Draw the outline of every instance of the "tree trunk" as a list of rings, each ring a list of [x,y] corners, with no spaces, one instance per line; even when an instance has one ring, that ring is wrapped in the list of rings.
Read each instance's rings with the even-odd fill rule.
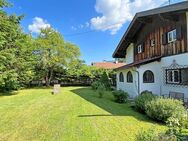
[[[46,86],[50,86],[51,80],[53,76],[53,69],[51,67],[48,71],[46,78]]]

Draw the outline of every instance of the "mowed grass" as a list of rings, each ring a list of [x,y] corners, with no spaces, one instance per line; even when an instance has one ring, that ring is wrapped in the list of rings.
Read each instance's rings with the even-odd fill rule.
[[[138,132],[144,129],[155,128],[159,130],[165,130],[164,126],[153,122],[145,116],[136,112],[130,108],[129,104],[118,104],[113,102],[113,98],[110,92],[106,92],[104,98],[99,99],[97,93],[90,89],[92,88],[76,87],[66,87],[61,89],[61,94],[57,95],[51,95],[51,89],[34,89],[20,90],[17,94],[13,95],[0,96],[0,140],[5,141],[130,141],[135,140],[135,137]]]

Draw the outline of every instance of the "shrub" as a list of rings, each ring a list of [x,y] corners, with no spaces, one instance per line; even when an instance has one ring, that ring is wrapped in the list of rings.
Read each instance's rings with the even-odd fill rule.
[[[127,102],[129,96],[128,93],[121,90],[116,91],[118,90],[112,92],[112,93],[115,99],[115,102],[119,103],[123,103]]]
[[[97,90],[100,85],[103,84],[103,86],[104,86],[106,90],[110,90],[111,88],[111,83],[109,78],[107,72],[104,72],[99,80],[95,81],[91,84],[91,86],[93,90]]]
[[[153,129],[148,129],[150,130],[146,130],[139,132],[136,136],[136,141],[154,141],[155,138],[156,140],[157,135],[156,131]]]
[[[188,119],[185,118],[184,120],[180,121],[180,123],[184,129],[188,129]]]
[[[91,86],[93,90],[97,90],[101,83],[98,81],[94,81],[91,85]]]
[[[99,95],[99,98],[102,98],[106,89],[104,85],[105,84],[100,84],[97,90]]]
[[[146,113],[149,117],[158,121],[161,121],[166,122],[168,118],[172,117],[177,118],[180,122],[186,115],[186,111],[184,107],[183,108],[183,103],[181,101],[173,99],[167,98],[169,99],[163,99],[165,98],[157,97],[159,98],[155,98],[155,100],[153,100],[147,103],[146,106]]]
[[[184,122],[188,122],[187,121],[187,119],[186,117],[183,121],[182,119],[183,122],[182,122],[180,122],[178,118],[170,117],[167,122],[168,130],[166,132],[167,135],[172,135],[176,136],[177,140],[181,140],[179,141],[183,140],[181,141],[187,140],[188,135],[188,131],[185,127],[185,123]]]
[[[174,135],[166,134],[162,133],[164,134],[159,134],[155,140],[153,141],[177,141],[177,137]]]
[[[110,90],[111,88],[111,83],[108,75],[107,72],[104,72],[101,77],[100,80],[101,83],[104,84],[106,90]]]
[[[135,107],[138,111],[143,112],[144,112],[145,114],[146,108],[147,103],[154,99],[155,98],[157,97],[155,96],[151,93],[147,91],[144,92],[142,92],[141,95],[138,96],[135,100]]]
[[[136,135],[136,141],[176,141],[177,139],[175,135],[171,135],[162,133],[158,133],[155,129],[154,131],[154,128],[151,129],[140,132],[138,132],[140,133]]]

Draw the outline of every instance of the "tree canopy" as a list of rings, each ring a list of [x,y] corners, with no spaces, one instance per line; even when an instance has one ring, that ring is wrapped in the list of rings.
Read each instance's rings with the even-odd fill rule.
[[[78,47],[75,45],[71,43],[67,42],[65,42],[61,34],[57,31],[51,28],[46,28],[48,29],[42,29],[40,35],[37,37],[35,46],[36,44],[35,48],[38,52],[38,54],[36,54],[38,57],[37,65],[38,67],[37,69],[41,71],[45,78],[46,84],[49,85],[51,80],[53,77],[53,73],[59,69],[63,69],[67,68],[70,63],[78,59],[80,55],[80,51]]]
[[[36,37],[34,37],[30,34],[24,33],[21,27],[20,23],[24,16],[22,15],[17,16],[16,14],[9,15],[5,12],[3,8],[7,7],[12,5],[5,0],[0,0],[0,63],[0,91],[8,91],[18,89],[21,87],[29,86],[30,82],[36,80],[44,81],[48,87],[50,84],[51,80],[55,79],[56,73],[61,74],[59,79],[60,81],[62,76],[71,76],[78,77],[85,76],[89,78],[98,78],[107,70],[100,69],[90,66],[86,65],[84,61],[80,60],[80,50],[78,46],[70,42],[65,41],[61,33],[56,30],[52,28],[41,29],[40,34]]]

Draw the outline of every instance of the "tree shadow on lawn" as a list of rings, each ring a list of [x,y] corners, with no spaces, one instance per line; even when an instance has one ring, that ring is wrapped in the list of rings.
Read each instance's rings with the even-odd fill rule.
[[[110,91],[105,93],[103,98],[99,98],[98,95],[98,93],[94,91],[89,87],[85,88],[79,88],[72,90],[71,91],[84,99],[92,103],[110,113],[111,114],[94,114],[96,113],[89,115],[79,115],[77,116],[82,118],[85,117],[95,117],[112,116],[131,116],[141,121],[156,123],[147,117],[147,116],[140,113],[139,113],[131,108],[129,103],[125,104],[120,104],[116,103],[113,101],[113,97]]]
[[[11,96],[19,94],[18,93],[18,91],[14,91],[10,92],[2,92],[0,93],[0,97]]]

